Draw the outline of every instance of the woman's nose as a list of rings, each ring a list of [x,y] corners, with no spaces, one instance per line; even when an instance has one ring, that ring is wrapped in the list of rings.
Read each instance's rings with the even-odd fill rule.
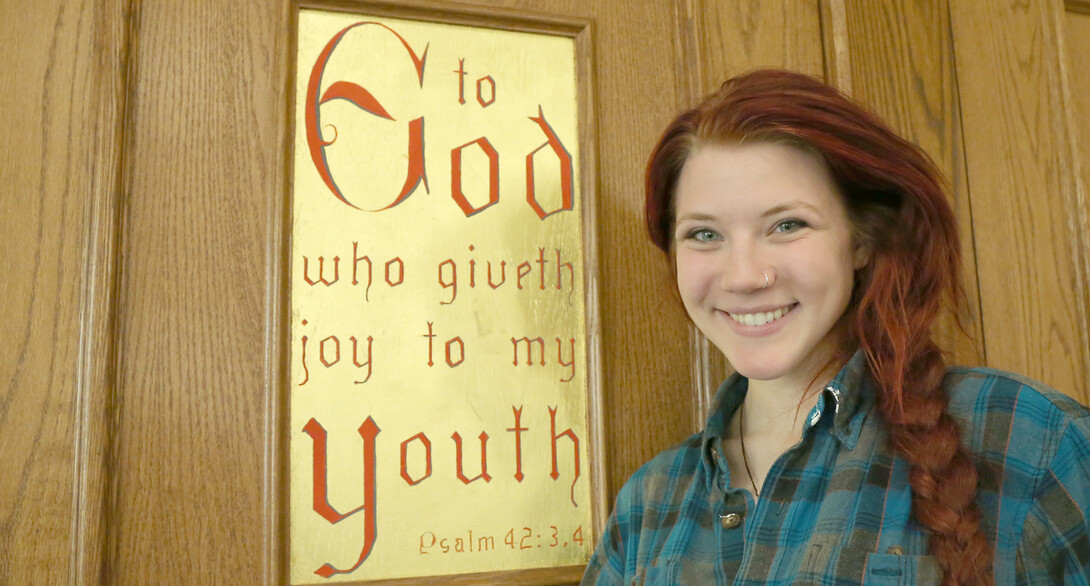
[[[739,293],[749,293],[766,288],[771,284],[768,266],[758,253],[750,247],[734,247],[725,257],[722,269],[721,284],[724,290]]]

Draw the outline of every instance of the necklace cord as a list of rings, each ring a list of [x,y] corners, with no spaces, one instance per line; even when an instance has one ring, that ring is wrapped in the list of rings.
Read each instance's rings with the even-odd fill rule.
[[[748,459],[746,455],[744,425],[744,401],[740,407],[739,416],[739,432],[743,462],[755,496],[759,498],[760,496],[748,463]]]

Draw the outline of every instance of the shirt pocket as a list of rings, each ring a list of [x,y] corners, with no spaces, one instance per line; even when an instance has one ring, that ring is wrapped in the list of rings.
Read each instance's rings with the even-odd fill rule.
[[[922,585],[936,585],[941,584],[942,580],[941,568],[936,558],[929,555],[906,555],[869,553],[867,557],[863,584],[871,586]]]

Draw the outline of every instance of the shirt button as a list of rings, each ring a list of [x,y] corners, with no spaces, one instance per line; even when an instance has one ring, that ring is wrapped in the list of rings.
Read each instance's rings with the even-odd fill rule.
[[[887,550],[887,554],[899,555],[903,555],[903,548],[898,545],[892,545]]]
[[[735,513],[731,513],[724,515],[720,515],[720,522],[723,529],[733,529],[737,527],[741,524],[742,518],[741,516]]]

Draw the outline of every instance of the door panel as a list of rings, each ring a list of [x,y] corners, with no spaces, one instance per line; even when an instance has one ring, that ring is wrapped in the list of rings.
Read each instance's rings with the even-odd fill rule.
[[[118,489],[110,519],[115,525],[109,574],[123,581],[153,573],[165,579],[207,580],[219,575],[284,577],[282,487],[278,474],[282,462],[280,333],[283,329],[284,210],[289,193],[285,183],[287,67],[291,12],[288,6],[268,7],[221,2],[203,5],[146,3],[140,8],[132,87],[129,168],[121,240],[118,397]],[[599,181],[601,327],[603,334],[608,456],[611,483],[619,485],[640,462],[690,430],[689,380],[659,365],[688,363],[684,318],[661,302],[668,298],[669,282],[643,279],[644,267],[662,261],[642,237],[639,210],[642,158],[677,101],[673,84],[650,72],[671,71],[672,65],[671,3],[625,3],[535,3],[530,9],[595,19]],[[442,10],[446,3],[428,3],[429,10]],[[658,315],[657,319],[629,319],[635,315]],[[632,340],[657,340],[655,346]]]
[[[287,575],[284,468],[286,247],[289,77],[294,6],[287,2],[134,2],[127,0],[15,1],[0,7],[0,161],[4,300],[0,312],[0,583],[283,582]],[[950,176],[966,251],[971,342],[962,341],[947,324],[940,334],[958,358],[1026,372],[1086,401],[1090,368],[1086,167],[1076,160],[1090,139],[1064,133],[1089,94],[1073,60],[1084,43],[1084,1],[1068,1],[1066,42],[1060,1],[1006,2],[987,14],[943,2],[832,0],[761,2],[754,0],[528,0],[474,1],[471,10],[556,14],[594,21],[593,91],[597,125],[597,203],[606,476],[610,496],[644,460],[699,428],[712,390],[728,367],[690,328],[676,297],[668,261],[645,239],[641,212],[643,164],[661,129],[677,110],[734,73],[760,65],[787,66],[826,76],[871,105],[901,131],[922,144]],[[422,17],[468,6],[446,0],[408,2]],[[331,2],[319,5],[404,10],[406,2]]]
[[[1088,228],[1079,213],[1067,109],[1061,76],[1066,56],[1059,50],[1063,26],[1062,3],[1042,0],[1030,2],[999,1],[991,10],[981,11],[962,3],[951,3],[952,29],[954,33],[956,76],[960,97],[978,272],[985,357],[987,365],[1024,374],[1086,401],[1090,376],[1090,327],[1087,323],[1086,298],[1090,283],[1080,269],[1087,253],[1079,235]]]

